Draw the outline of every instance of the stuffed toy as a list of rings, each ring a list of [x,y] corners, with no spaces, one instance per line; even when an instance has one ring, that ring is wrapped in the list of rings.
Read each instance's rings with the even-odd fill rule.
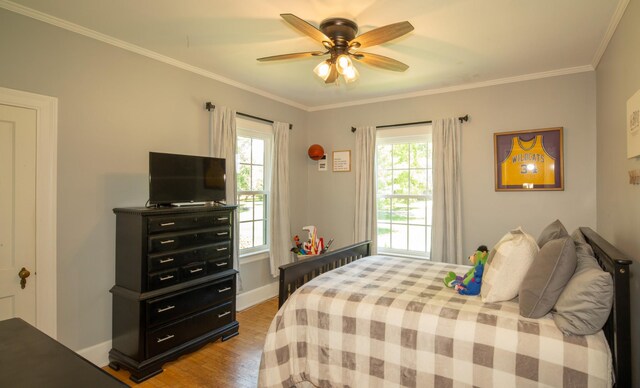
[[[459,294],[466,295],[477,295],[480,293],[482,277],[488,254],[488,250],[486,246],[482,245],[477,250],[469,259],[474,266],[464,276],[458,276],[453,272],[449,272],[443,280],[446,286],[455,289]]]

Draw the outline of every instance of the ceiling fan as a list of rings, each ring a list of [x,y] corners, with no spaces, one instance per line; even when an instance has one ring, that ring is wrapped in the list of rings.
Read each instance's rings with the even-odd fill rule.
[[[315,67],[314,72],[328,84],[337,81],[339,74],[343,76],[346,82],[355,81],[359,75],[357,70],[353,65],[352,58],[369,65],[383,69],[401,72],[406,70],[409,66],[397,60],[381,55],[358,51],[359,49],[381,44],[405,35],[415,28],[407,21],[400,22],[377,28],[357,36],[358,26],[354,21],[343,18],[331,18],[323,20],[318,28],[292,14],[280,14],[283,19],[295,28],[323,45],[327,51],[314,51],[293,53],[257,58],[260,62],[330,55],[330,58],[322,62]]]

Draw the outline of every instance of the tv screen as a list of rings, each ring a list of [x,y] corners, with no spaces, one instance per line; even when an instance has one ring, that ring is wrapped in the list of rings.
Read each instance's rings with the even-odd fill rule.
[[[149,152],[149,203],[155,205],[165,205],[177,203],[210,202],[225,201],[226,176],[225,169],[225,159],[220,158]]]

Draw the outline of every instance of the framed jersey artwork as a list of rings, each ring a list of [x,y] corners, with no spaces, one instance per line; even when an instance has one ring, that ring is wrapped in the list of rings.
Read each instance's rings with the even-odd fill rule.
[[[564,190],[563,151],[563,127],[494,133],[495,179],[495,191],[501,191]]]

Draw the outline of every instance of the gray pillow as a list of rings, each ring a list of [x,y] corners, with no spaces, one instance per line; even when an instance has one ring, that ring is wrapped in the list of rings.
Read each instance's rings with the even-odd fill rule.
[[[560,295],[555,305],[553,317],[556,324],[563,333],[570,335],[585,335],[594,334],[602,328],[608,319],[611,310],[613,298],[613,281],[610,274],[599,267],[594,257],[583,257],[579,256],[576,271]]]
[[[546,227],[541,233],[537,241],[539,248],[542,248],[547,242],[564,237],[568,237],[569,235],[567,231],[561,222],[557,219]]]
[[[580,256],[586,256],[591,258],[595,262],[594,252],[592,248],[586,241],[582,233],[578,228],[570,235],[574,241],[577,255],[580,259]]]
[[[577,260],[574,243],[570,237],[562,237],[548,242],[539,250],[521,285],[519,293],[519,309],[522,316],[530,318],[539,318],[547,314],[554,306],[560,294],[575,271]]]

